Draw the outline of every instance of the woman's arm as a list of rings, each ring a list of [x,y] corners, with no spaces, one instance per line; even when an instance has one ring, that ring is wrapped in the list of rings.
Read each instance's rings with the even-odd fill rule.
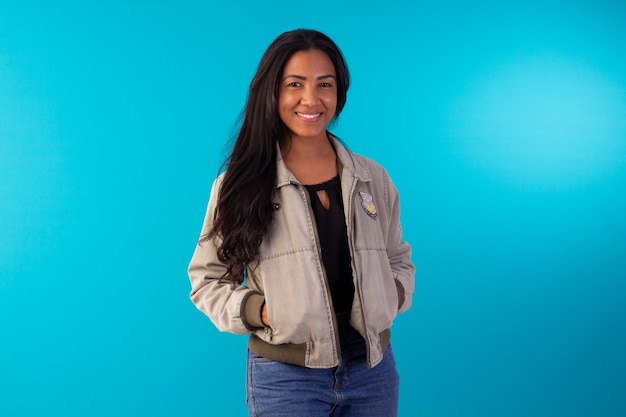
[[[241,281],[237,282],[222,278],[226,272],[226,267],[217,257],[219,238],[215,237],[211,239],[198,242],[190,263],[188,270],[191,286],[190,298],[199,310],[206,314],[220,331],[242,334],[249,333],[256,328],[263,327],[261,312],[265,297],[243,285]],[[202,229],[201,236],[205,236],[211,229],[213,221],[221,177],[219,177],[213,184],[207,210]]]
[[[409,244],[402,239],[402,230],[400,222],[400,203],[399,194],[395,186],[385,172],[390,192],[389,200],[390,204],[390,218],[387,240],[387,253],[394,276],[398,290],[399,312],[403,312],[409,309],[411,305],[413,292],[415,285],[414,280],[415,268],[411,260],[411,248]]]

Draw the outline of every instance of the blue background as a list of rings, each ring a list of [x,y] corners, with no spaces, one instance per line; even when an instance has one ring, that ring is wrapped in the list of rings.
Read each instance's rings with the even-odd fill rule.
[[[347,106],[335,130],[355,152],[375,158],[389,170],[401,193],[405,238],[413,244],[417,287],[412,310],[397,319],[393,340],[401,375],[400,416],[626,416],[626,360],[626,7],[616,1],[417,2],[408,0],[325,3],[234,1],[229,2],[60,0],[0,2],[0,416],[138,416],[245,415],[245,337],[219,333],[189,301],[186,268],[199,233],[209,192],[261,53],[279,33],[302,26],[326,31],[343,49],[354,77]]]

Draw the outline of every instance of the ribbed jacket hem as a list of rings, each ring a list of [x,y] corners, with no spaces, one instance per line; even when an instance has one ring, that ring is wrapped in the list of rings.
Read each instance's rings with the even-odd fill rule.
[[[285,344],[275,345],[265,342],[256,335],[252,334],[249,339],[248,345],[248,349],[255,354],[271,360],[302,366],[306,367],[307,347],[307,343],[297,344]],[[390,344],[391,334],[390,329],[386,329],[379,334],[379,342],[381,349],[383,353]]]

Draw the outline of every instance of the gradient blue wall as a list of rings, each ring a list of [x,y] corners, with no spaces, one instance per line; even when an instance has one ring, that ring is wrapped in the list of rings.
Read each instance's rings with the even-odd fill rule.
[[[186,270],[200,227],[211,184],[224,153],[224,145],[245,99],[247,85],[266,46],[278,33],[298,27],[313,27],[328,33],[343,48],[354,75],[347,107],[336,131],[355,151],[373,157],[387,167],[401,191],[405,236],[413,245],[418,281],[413,310],[398,318],[393,337],[402,380],[400,416],[626,416],[626,360],[626,7],[615,1],[420,2],[408,1],[323,3],[235,1],[230,2],[61,0],[0,2],[0,416],[245,416],[245,338],[220,333],[189,303]]]

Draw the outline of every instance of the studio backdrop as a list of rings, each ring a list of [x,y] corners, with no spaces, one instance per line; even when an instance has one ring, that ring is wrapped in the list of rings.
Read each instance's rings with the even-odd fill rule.
[[[190,303],[186,269],[199,235],[211,185],[225,156],[257,64],[267,45],[281,32],[302,27],[324,31],[340,45],[351,69],[352,83],[345,111],[333,131],[353,150],[385,165],[401,194],[403,234],[413,247],[417,286],[412,309],[395,320],[392,340],[401,377],[400,416],[465,417],[577,417],[626,415],[626,153],[626,7],[616,1],[595,1],[431,2],[410,0],[298,2],[151,0],[29,0],[0,3],[0,415],[10,417],[59,416],[245,416],[245,337],[222,334]]]

